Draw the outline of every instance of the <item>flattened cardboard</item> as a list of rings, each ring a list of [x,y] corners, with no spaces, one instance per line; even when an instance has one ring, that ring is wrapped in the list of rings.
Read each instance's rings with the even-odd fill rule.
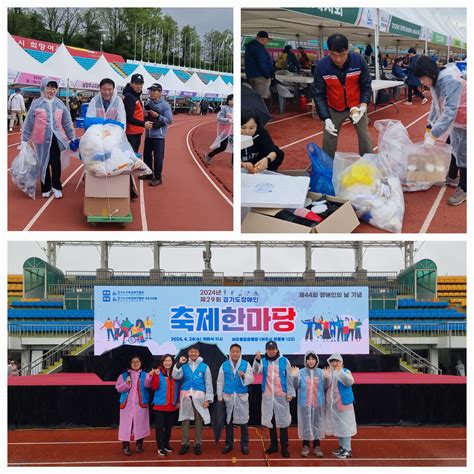
[[[253,208],[242,223],[241,229],[242,233],[342,233],[350,233],[359,225],[359,221],[352,206],[349,201],[336,197],[326,196],[326,199],[333,202],[344,203],[337,211],[313,228],[278,219],[274,217],[281,209],[275,209]],[[310,192],[307,194],[313,201],[321,198],[322,194]]]
[[[85,197],[106,198],[129,198],[130,194],[130,175],[122,175],[110,177],[96,177],[87,173],[85,176]]]
[[[433,171],[435,172],[417,171],[408,171],[407,174],[406,181],[409,182],[435,183],[445,181],[446,173],[444,172],[439,172]]]
[[[84,216],[96,216],[107,217],[111,216],[118,217],[124,217],[129,215],[130,211],[130,197],[122,198],[107,198],[85,197],[84,202]]]

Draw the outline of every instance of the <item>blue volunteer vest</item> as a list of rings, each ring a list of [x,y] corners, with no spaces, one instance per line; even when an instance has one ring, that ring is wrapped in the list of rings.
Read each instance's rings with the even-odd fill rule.
[[[280,357],[278,361],[279,371],[280,378],[283,392],[287,394],[287,368],[288,360],[284,357]],[[262,361],[263,367],[262,390],[264,393],[266,386],[266,382],[268,370],[268,360],[265,356]]]
[[[148,390],[145,386],[144,381],[145,383],[146,373],[145,371],[140,372],[138,387],[139,405],[143,408],[147,408],[149,401],[149,394]],[[124,409],[126,406],[128,397],[130,390],[122,393],[120,397],[120,409]],[[128,372],[124,372],[121,376],[123,377],[125,382],[128,376],[129,376]]]
[[[160,383],[158,388],[155,392],[153,400],[153,405],[158,406],[162,406],[166,405],[170,402],[174,405],[178,404],[179,385],[178,381],[173,380],[171,377],[167,377],[160,371],[159,377],[160,379]],[[174,388],[174,392],[169,398],[168,393],[171,390],[170,387],[170,383]],[[172,400],[169,399],[172,398]]]
[[[182,366],[183,374],[183,383],[180,389],[186,391],[191,389],[206,392],[205,379],[205,373],[208,366],[202,361],[193,372],[190,367],[188,363],[187,363]]]
[[[239,371],[246,372],[248,365],[248,361],[242,360],[235,374],[234,374],[231,363],[228,359],[223,365],[224,377],[224,390],[223,390],[225,394],[231,394],[235,393],[240,394],[244,394],[248,393],[248,387],[243,385],[241,377],[238,374]]]
[[[351,404],[355,402],[355,399],[353,393],[352,386],[346,386],[339,381],[338,380],[337,386],[338,384],[338,388],[341,398],[341,400],[343,405],[347,405]],[[348,371],[348,369],[343,368],[343,371]]]
[[[307,380],[307,373],[306,368],[301,368],[299,376],[300,376],[300,382],[298,394],[298,404],[302,406],[306,406],[307,394],[308,389]],[[315,374],[315,378],[318,378],[317,398],[319,407],[324,407],[325,397],[323,379],[323,372],[321,368],[316,368]]]

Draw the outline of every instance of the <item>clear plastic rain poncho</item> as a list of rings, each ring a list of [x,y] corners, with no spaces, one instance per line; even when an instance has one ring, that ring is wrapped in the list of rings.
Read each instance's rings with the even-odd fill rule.
[[[357,427],[353,402],[347,405],[342,404],[341,396],[339,391],[338,382],[346,386],[350,386],[354,384],[354,380],[350,371],[345,368],[339,371],[334,370],[330,367],[329,376],[327,380],[326,403],[326,435],[333,435],[337,437],[353,437],[357,432]]]
[[[40,87],[41,93],[41,97],[33,101],[27,115],[22,132],[22,142],[27,142],[31,140],[35,148],[39,169],[39,174],[42,182],[44,183],[47,169],[49,164],[50,151],[53,135],[55,135],[61,152],[69,150],[69,142],[75,139],[75,133],[73,123],[69,112],[65,104],[59,98],[47,99],[45,93],[46,85],[55,80],[48,77],[42,79]],[[66,168],[68,164],[69,153],[61,153],[62,168]]]
[[[262,402],[261,409],[262,425],[272,429],[273,426],[271,420],[275,415],[275,423],[277,428],[285,428],[289,426],[291,422],[291,416],[289,404],[287,396],[294,397],[296,393],[292,381],[290,361],[286,360],[287,394],[283,391],[279,368],[279,361],[283,356],[279,356],[274,360],[268,360],[268,370],[265,385],[265,390],[262,394]],[[259,374],[263,372],[263,358],[266,356],[262,356],[262,360],[260,362],[255,359],[253,366],[254,373]]]
[[[323,370],[318,368],[319,360],[318,356],[312,351],[308,351],[305,355],[304,360],[305,367],[301,368],[298,375],[293,378],[294,387],[298,389],[297,403],[298,423],[298,435],[300,439],[309,441],[321,439],[325,437],[325,389],[326,383],[323,374]],[[311,370],[307,365],[307,358],[311,353],[316,359],[316,366]]]
[[[228,394],[224,393],[224,373],[223,366],[221,366],[218,374],[216,391],[218,399],[223,399],[226,406],[226,420],[229,425],[233,414],[233,423],[239,425],[248,423],[249,419],[249,393],[236,393]],[[253,372],[251,365],[247,364],[245,374],[242,379],[242,383],[244,386],[248,386],[252,384],[254,379]],[[229,357],[229,359],[234,375],[239,369],[242,359],[240,358],[235,365]]]
[[[90,102],[87,110],[86,117],[98,117],[106,119],[110,119],[122,123],[125,127],[126,121],[126,114],[124,105],[122,100],[117,94],[115,90],[106,111],[104,104],[100,91]]]
[[[210,147],[211,150],[218,148],[225,139],[229,139],[225,151],[229,153],[233,153],[233,107],[226,105],[222,105],[221,109],[217,115],[217,136],[215,140]]]
[[[431,132],[434,137],[439,140],[445,141],[449,134],[453,154],[456,158],[457,166],[466,167],[467,149],[467,82],[462,78],[458,69],[454,66],[449,66],[439,72],[438,78],[435,86],[430,88],[432,95],[432,106],[428,120],[432,127]]]
[[[214,396],[211,373],[208,366],[205,372],[205,383],[206,391],[192,390],[194,389],[186,390],[181,389],[180,394],[179,421],[188,420],[194,420],[193,404],[198,413],[202,416],[205,425],[210,423],[210,413],[208,408],[204,408],[204,403],[206,400],[212,403]],[[175,365],[173,369],[172,376],[175,380],[183,380],[184,375],[182,367],[179,368]],[[195,361],[189,360],[185,363],[189,365],[190,369],[194,372],[203,360],[202,357],[198,357]]]

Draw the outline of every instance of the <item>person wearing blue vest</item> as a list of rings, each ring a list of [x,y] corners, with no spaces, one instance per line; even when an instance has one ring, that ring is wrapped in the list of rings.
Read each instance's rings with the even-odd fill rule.
[[[299,438],[303,440],[303,448],[300,456],[308,457],[310,453],[310,441],[313,441],[313,454],[317,457],[324,457],[320,447],[320,439],[325,438],[325,393],[326,383],[323,374],[323,370],[318,368],[319,360],[318,356],[312,351],[308,351],[305,356],[304,361],[304,367],[300,369],[296,367],[292,368],[293,383],[298,390],[297,402],[298,424],[298,432]]]
[[[253,372],[251,365],[241,357],[241,346],[233,343],[230,347],[230,355],[229,359],[223,363],[219,370],[217,381],[217,398],[220,403],[225,403],[226,409],[226,431],[225,446],[222,452],[224,455],[233,450],[234,436],[234,424],[241,426],[241,450],[244,455],[249,455],[248,443],[249,443],[248,427],[249,413],[248,386],[252,384],[254,379]]]
[[[343,367],[343,357],[339,354],[333,354],[327,359],[329,366],[324,369],[323,373],[327,383],[326,400],[326,435],[333,435],[337,437],[339,441],[339,448],[332,452],[338,459],[346,459],[352,457],[351,443],[351,437],[357,434],[357,428],[354,407],[354,397],[352,389],[354,382],[353,376],[349,370]]]
[[[173,369],[172,373],[173,379],[182,381],[180,395],[179,420],[181,423],[182,431],[180,455],[184,455],[189,451],[190,443],[190,421],[195,420],[195,434],[194,453],[199,456],[202,452],[202,438],[203,424],[210,424],[209,404],[212,403],[214,396],[211,373],[208,365],[204,363],[197,346],[193,346],[188,349],[188,358],[181,356],[178,362]]]
[[[131,455],[130,444],[131,437],[133,436],[136,442],[136,453],[143,453],[143,442],[144,438],[150,435],[149,408],[149,394],[148,389],[150,385],[150,378],[147,378],[147,373],[141,369],[143,363],[138,355],[131,358],[129,369],[119,376],[115,386],[120,395],[120,409],[119,440],[122,441],[123,451],[124,455]]]
[[[166,354],[162,356],[159,367],[149,373],[151,380],[150,388],[155,391],[152,404],[155,422],[156,443],[159,455],[164,456],[174,451],[170,444],[172,427],[176,424],[177,418],[177,412],[179,408],[179,393],[180,383],[172,378],[172,371],[174,364],[174,360],[171,354]]]
[[[262,374],[262,403],[261,407],[262,425],[270,428],[270,445],[266,450],[266,454],[271,454],[278,451],[278,445],[277,428],[280,428],[280,435],[281,453],[283,457],[288,458],[290,454],[288,450],[288,428],[291,423],[291,416],[289,404],[296,394],[294,386],[291,379],[291,366],[288,359],[280,355],[277,345],[275,341],[270,340],[266,344],[265,348],[266,352],[264,356],[257,352],[253,365],[254,374]]]
[[[323,149],[330,157],[334,158],[337,147],[340,129],[346,119],[350,118],[357,134],[359,145],[359,154],[373,153],[373,145],[369,134],[368,125],[367,109],[372,95],[371,78],[367,64],[363,57],[358,53],[350,52],[348,40],[343,34],[333,34],[327,38],[328,54],[315,65],[312,93],[318,115],[324,123],[323,144]]]

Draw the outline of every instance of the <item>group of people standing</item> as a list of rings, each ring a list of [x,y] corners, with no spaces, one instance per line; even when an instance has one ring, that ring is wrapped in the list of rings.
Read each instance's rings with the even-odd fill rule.
[[[132,358],[129,369],[119,376],[115,387],[120,394],[120,415],[119,438],[125,455],[131,455],[130,443],[132,436],[136,442],[136,453],[143,452],[143,440],[150,435],[149,405],[154,413],[157,449],[160,456],[166,456],[175,450],[170,444],[172,428],[177,421],[181,421],[181,444],[178,454],[185,455],[190,449],[190,423],[194,420],[195,434],[193,450],[196,455],[202,454],[202,440],[203,426],[211,421],[209,406],[213,402],[225,404],[226,433],[223,454],[231,452],[234,447],[234,425],[240,426],[241,435],[240,446],[243,455],[249,455],[249,386],[254,383],[254,375],[262,375],[261,424],[269,429],[270,443],[266,450],[267,455],[280,451],[283,457],[290,457],[288,429],[291,423],[290,401],[297,396],[298,434],[303,443],[301,454],[305,458],[312,453],[318,457],[324,457],[319,441],[327,435],[335,435],[339,441],[339,447],[332,453],[337,457],[343,459],[352,457],[351,439],[357,432],[352,387],[354,380],[349,370],[343,367],[343,360],[340,354],[334,354],[328,358],[328,367],[320,370],[318,357],[312,350],[305,355],[303,368],[291,367],[289,360],[280,354],[275,341],[267,341],[264,354],[257,352],[252,365],[242,358],[242,350],[239,344],[231,344],[228,360],[220,366],[216,384],[217,398],[215,402],[211,371],[200,355],[199,350],[195,345],[188,349],[187,356],[181,356],[176,364],[171,354],[162,356],[159,367],[147,373],[142,370],[141,359],[136,356]],[[150,395],[149,389],[154,390],[154,394]]]

